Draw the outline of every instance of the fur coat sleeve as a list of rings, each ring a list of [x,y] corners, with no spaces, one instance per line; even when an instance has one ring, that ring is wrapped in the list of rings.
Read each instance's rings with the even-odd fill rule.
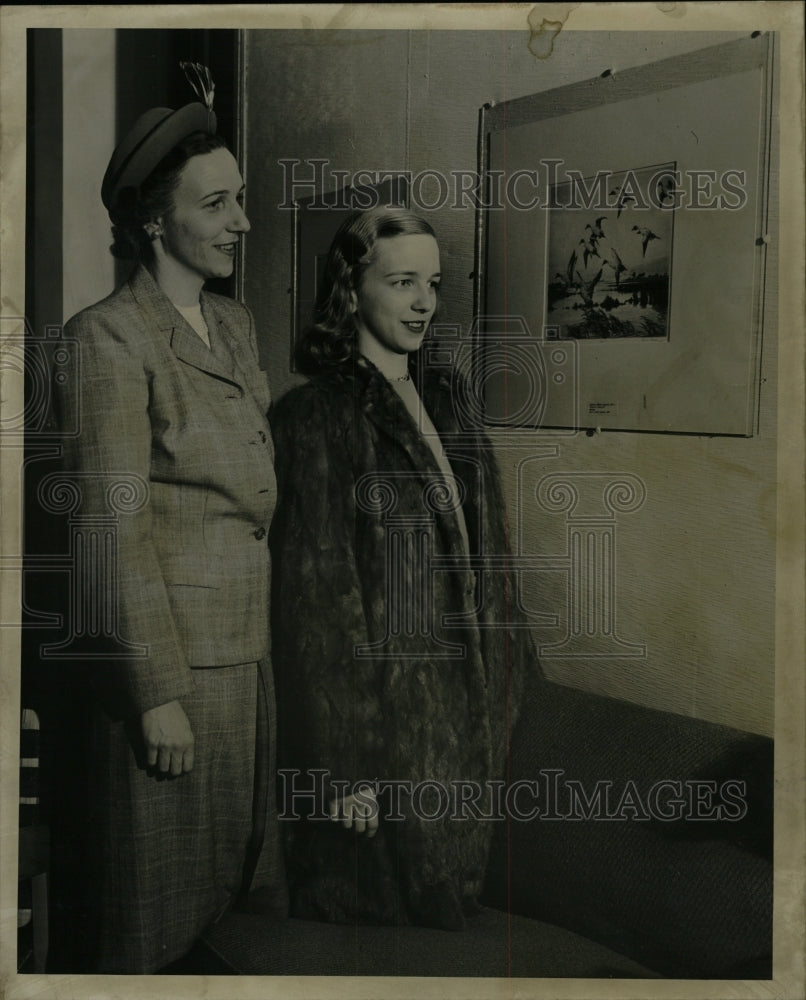
[[[283,495],[271,527],[271,548],[273,555],[273,655],[283,694],[284,716],[280,721],[288,747],[294,746],[295,766],[328,769],[333,778],[353,781],[367,777],[379,736],[377,731],[372,692],[373,663],[354,658],[354,646],[367,636],[362,587],[357,570],[355,543],[356,521],[352,473],[355,436],[349,422],[349,399],[334,401],[310,385],[286,397],[273,414],[277,477],[283,484]]]

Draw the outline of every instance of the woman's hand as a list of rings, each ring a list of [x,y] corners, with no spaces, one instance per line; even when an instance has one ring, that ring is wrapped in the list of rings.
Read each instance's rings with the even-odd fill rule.
[[[148,766],[157,767],[160,772],[177,776],[191,771],[194,763],[194,738],[189,721],[179,702],[175,700],[144,712],[141,717],[142,733],[146,751]]]
[[[330,820],[336,822],[340,822],[345,829],[354,829],[356,833],[366,833],[369,838],[374,837],[378,829],[378,815],[379,811],[375,792],[368,786],[353,794],[342,798],[335,798],[330,805]]]

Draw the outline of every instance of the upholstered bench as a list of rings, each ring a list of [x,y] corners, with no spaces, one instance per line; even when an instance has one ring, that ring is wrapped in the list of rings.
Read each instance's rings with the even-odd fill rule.
[[[532,691],[513,739],[510,766],[511,781],[553,782],[556,795],[547,815],[499,823],[489,861],[483,911],[458,932],[409,927],[342,926],[230,911],[202,937],[202,945],[222,969],[246,975],[647,978],[770,978],[772,945],[772,740],[716,725],[542,682]]]

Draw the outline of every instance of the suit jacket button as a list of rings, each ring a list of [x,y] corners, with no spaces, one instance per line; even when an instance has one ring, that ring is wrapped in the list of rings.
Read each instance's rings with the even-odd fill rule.
[[[261,526],[253,532],[255,538],[260,541],[265,537],[266,533],[266,529]]]

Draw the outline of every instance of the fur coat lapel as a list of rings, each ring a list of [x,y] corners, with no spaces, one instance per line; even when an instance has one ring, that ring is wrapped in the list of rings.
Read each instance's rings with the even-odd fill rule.
[[[431,447],[395,390],[371,363],[362,359],[358,363],[342,370],[342,377],[351,382],[357,408],[371,425],[377,437],[386,439],[390,447],[400,453],[401,472],[404,467],[404,456],[409,462],[405,470],[418,477],[424,489],[444,479]],[[460,430],[455,415],[450,375],[442,370],[412,373],[421,402],[441,438],[436,447],[442,447],[453,466],[453,455],[461,456],[464,448],[450,445],[451,438],[455,438]],[[478,552],[479,530],[477,519],[480,503],[478,474],[472,476],[472,489],[468,490],[468,470],[462,461],[462,475],[458,467],[453,469],[454,475],[461,479],[465,491],[463,509],[472,552]],[[448,509],[438,518],[441,530],[447,537],[449,553],[460,559],[465,553],[465,543],[455,513]],[[473,450],[477,449],[479,443],[473,439]],[[466,451],[468,435],[463,435]]]

